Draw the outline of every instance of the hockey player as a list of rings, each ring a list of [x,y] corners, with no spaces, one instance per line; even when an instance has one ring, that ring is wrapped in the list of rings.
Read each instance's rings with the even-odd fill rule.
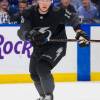
[[[76,37],[77,41],[80,37],[83,37],[83,41],[82,39],[80,46],[85,46],[88,41],[87,37],[85,33],[85,32],[80,29],[79,21],[78,17],[74,14],[72,14],[66,9],[58,8],[54,8],[52,5],[52,0],[37,0],[37,5],[32,7],[28,9],[23,12],[24,21],[18,31],[18,36],[23,40],[30,40],[34,48],[34,50],[31,56],[30,62],[30,66],[29,71],[30,71],[30,75],[40,96],[41,97],[37,100],[53,100],[53,93],[55,85],[54,86],[54,81],[51,71],[65,55],[66,53],[66,45],[67,41],[63,42],[54,41],[50,41],[51,39],[60,40],[60,39],[67,40],[65,29],[65,24],[68,23],[73,26],[74,29],[76,33]]]

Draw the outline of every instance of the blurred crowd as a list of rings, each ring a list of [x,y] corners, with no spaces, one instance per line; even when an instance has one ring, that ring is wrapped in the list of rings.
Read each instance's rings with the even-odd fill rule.
[[[66,8],[73,13],[77,13],[80,19],[81,23],[87,24],[98,23],[100,24],[100,0],[53,0],[53,5],[56,7],[62,7]],[[37,0],[0,0],[0,24],[21,24],[19,23],[23,22],[23,17],[21,15],[23,11],[24,10],[28,7],[33,6],[31,5],[35,5],[37,4]]]
[[[88,24],[95,23],[99,23],[100,25],[100,0],[54,0],[54,5],[57,6],[61,5],[66,8],[70,10],[73,9],[75,12],[76,10],[76,12],[78,15],[81,21],[81,23],[87,24],[90,23]]]

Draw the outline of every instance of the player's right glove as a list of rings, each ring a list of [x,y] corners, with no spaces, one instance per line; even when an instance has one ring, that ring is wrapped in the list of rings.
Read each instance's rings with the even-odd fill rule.
[[[22,40],[24,41],[32,39],[31,38],[31,36],[28,31],[22,31],[19,29],[17,33],[18,37]]]
[[[29,35],[30,33],[32,37],[32,39],[35,43],[35,44],[39,46],[42,45],[46,44],[48,42],[51,35],[51,33],[50,35],[48,31],[47,31],[43,33],[40,32],[35,30],[31,30],[33,31],[30,31]]]
[[[76,37],[75,37],[78,41],[80,47],[84,47],[89,45],[89,39],[87,35],[84,31],[80,30],[82,31],[77,32]]]
[[[41,46],[39,45],[43,45],[48,42],[51,36],[51,33],[48,31],[44,31],[46,32],[42,33],[38,31],[33,29],[34,30],[29,31],[31,32],[26,31],[22,32],[24,31],[18,30],[18,35],[21,40],[26,41],[26,40],[33,41],[36,45]]]

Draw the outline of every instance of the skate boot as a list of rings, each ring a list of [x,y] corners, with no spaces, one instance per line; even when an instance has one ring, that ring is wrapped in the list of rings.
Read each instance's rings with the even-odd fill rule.
[[[53,94],[49,94],[51,95],[45,95],[45,96],[44,100],[53,100]]]
[[[39,96],[41,97],[36,100],[44,100],[44,97],[43,96]]]

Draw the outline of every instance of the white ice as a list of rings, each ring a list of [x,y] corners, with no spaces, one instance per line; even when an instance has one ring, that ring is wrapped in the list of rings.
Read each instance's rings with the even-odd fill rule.
[[[98,82],[70,82],[66,83],[56,83],[56,87],[54,93],[54,100],[100,100],[100,83]],[[38,96],[38,94],[34,86],[34,84],[3,84],[5,85],[1,84],[0,87],[0,100],[36,100],[36,99]]]

